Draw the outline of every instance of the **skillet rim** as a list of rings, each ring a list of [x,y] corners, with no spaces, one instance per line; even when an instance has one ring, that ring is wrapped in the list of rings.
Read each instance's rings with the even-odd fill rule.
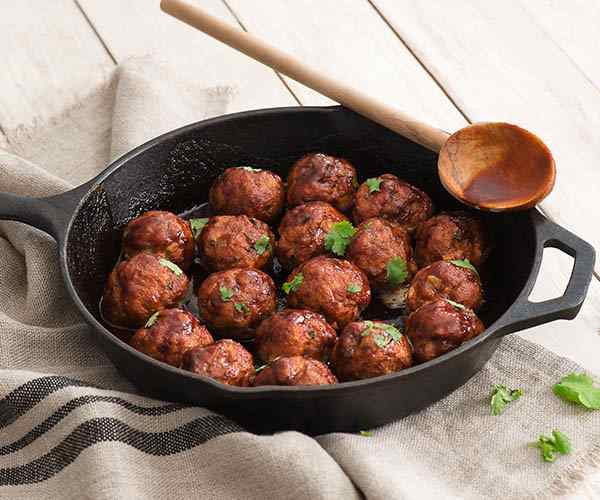
[[[534,238],[533,263],[522,288],[518,292],[517,297],[505,311],[479,335],[437,358],[390,374],[360,380],[341,382],[329,385],[307,386],[278,386],[274,385],[251,387],[242,387],[226,385],[204,376],[159,361],[138,351],[108,330],[88,309],[81,300],[72,280],[67,261],[67,251],[69,238],[73,224],[87,198],[105,181],[116,172],[127,165],[132,158],[168,140],[190,131],[222,123],[259,115],[322,113],[329,114],[354,112],[339,105],[332,106],[282,107],[265,108],[232,113],[191,123],[162,134],[149,140],[114,160],[97,176],[77,188],[84,191],[72,211],[59,247],[60,253],[60,263],[64,281],[73,301],[89,325],[93,327],[96,335],[100,334],[117,347],[123,349],[143,362],[151,364],[154,368],[167,371],[174,375],[186,377],[208,384],[226,395],[253,398],[281,395],[301,397],[308,394],[316,397],[334,391],[340,393],[366,390],[372,387],[393,384],[400,379],[413,376],[431,367],[449,362],[454,358],[490,339],[501,327],[513,308],[519,301],[532,276],[536,275],[541,264],[541,260],[534,257],[539,254],[539,241]],[[533,213],[536,209],[523,212],[523,216],[528,218],[534,231]],[[545,219],[545,215],[538,213]]]

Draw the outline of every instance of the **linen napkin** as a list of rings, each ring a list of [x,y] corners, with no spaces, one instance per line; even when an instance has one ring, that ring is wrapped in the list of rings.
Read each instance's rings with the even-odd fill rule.
[[[255,436],[223,416],[201,408],[150,399],[138,394],[107,360],[63,288],[53,240],[42,232],[18,223],[0,221],[0,498],[21,499],[46,498],[76,499],[165,498],[251,499],[278,498],[310,499],[481,498],[520,498],[567,494],[577,490],[600,466],[600,412],[589,412],[557,400],[550,387],[569,371],[582,371],[578,366],[516,336],[507,338],[484,369],[460,389],[428,409],[374,431],[372,437],[335,433],[314,439],[297,432],[284,432],[269,436]],[[8,131],[11,152],[0,150],[0,190],[36,197],[59,193],[99,172],[108,161],[153,136],[186,123],[230,111],[231,95],[253,89],[206,88],[195,71],[185,72],[143,57],[127,61],[75,108],[32,130]],[[574,452],[551,465],[540,462],[539,452],[526,444],[557,428],[572,437]],[[492,383],[524,388],[526,394],[499,417],[490,416],[488,398]]]

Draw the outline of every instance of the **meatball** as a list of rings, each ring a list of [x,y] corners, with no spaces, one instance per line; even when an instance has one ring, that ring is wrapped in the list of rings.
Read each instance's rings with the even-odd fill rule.
[[[483,295],[480,280],[476,271],[464,266],[469,264],[465,261],[437,261],[419,271],[415,276],[407,292],[407,307],[409,311],[415,311],[424,304],[440,299],[448,299],[461,304],[473,310],[477,310],[483,302]]]
[[[384,174],[376,178],[369,179],[360,186],[356,194],[353,215],[354,219],[357,224],[365,220],[375,217],[379,217],[394,221],[404,226],[407,230],[412,231],[422,222],[431,217],[433,210],[433,205],[429,196],[419,189],[403,181],[391,174]]]
[[[196,347],[186,352],[183,357],[182,368],[197,374],[209,377],[224,384],[246,387],[252,384],[255,374],[255,370],[252,355],[239,343],[230,339],[223,339],[204,347]]]
[[[323,201],[329,203],[338,209],[344,212],[352,208],[355,192],[358,185],[356,171],[353,165],[346,160],[319,153],[312,153],[304,156],[293,165],[289,173],[287,181],[287,202],[290,207],[311,201]]]
[[[254,386],[269,385],[297,386],[304,385],[327,385],[337,383],[337,379],[330,370],[327,365],[317,360],[300,356],[293,356],[291,357],[283,357],[276,360],[259,372],[256,377],[254,382]]]
[[[484,326],[474,312],[460,304],[444,299],[440,299],[424,305],[408,316],[405,332],[412,342],[415,360],[423,362],[433,359],[459,346],[463,343],[475,337],[484,331]]]
[[[304,356],[324,361],[328,359],[331,350],[336,341],[337,335],[335,331],[326,321],[322,315],[308,310],[285,309],[263,320],[256,331],[256,353],[264,362],[270,362],[279,357]]]
[[[482,222],[475,216],[465,212],[455,212],[451,213],[442,213],[431,218],[418,227],[416,234],[415,258],[419,267],[424,267],[438,260],[453,260],[468,259],[477,269],[484,262],[489,252],[489,247]]]
[[[157,311],[148,321],[145,326],[137,331],[133,336],[130,342],[133,347],[151,357],[177,367],[181,365],[183,354],[192,348],[205,346],[213,343],[213,339],[209,331],[190,313],[181,309],[174,308]]]
[[[325,240],[328,233],[335,224],[347,220],[343,214],[327,203],[316,201],[298,206],[288,211],[284,216],[279,227],[280,238],[276,246],[276,254],[280,262],[285,268],[290,269],[318,255],[326,253]]]
[[[366,274],[372,287],[385,287],[396,288],[410,279],[417,269],[416,264],[412,257],[412,248],[408,232],[398,223],[381,218],[372,218],[360,224],[346,252],[346,258],[352,262]]]
[[[176,306],[186,293],[189,283],[188,277],[174,264],[162,257],[147,253],[137,253],[130,258],[119,263],[111,272],[106,283],[102,301],[102,313],[107,321],[117,326],[132,328],[142,327],[151,315],[158,310]]]
[[[200,261],[205,269],[210,272],[236,268],[250,267],[260,269],[270,262],[272,257],[272,245],[275,241],[274,235],[267,224],[257,219],[248,217],[244,215],[238,216],[219,216],[211,217],[198,236],[197,244]]]
[[[271,171],[246,167],[233,167],[225,170],[212,185],[209,192],[209,201],[214,213],[229,215],[245,215],[269,222],[276,218],[282,210],[285,196],[284,184],[281,178]]]
[[[194,242],[192,232],[188,222],[172,213],[165,211],[149,211],[130,221],[125,228],[123,235],[123,256],[127,258],[141,251],[155,254],[166,258],[179,266],[184,270],[189,269],[194,256]]]
[[[323,256],[318,256],[297,267],[289,277],[283,288],[288,294],[288,306],[294,308],[305,308],[323,314],[329,323],[335,328],[342,328],[348,323],[355,320],[359,315],[370,303],[371,293],[367,278],[362,271],[349,261]]]
[[[263,319],[274,312],[276,308],[276,291],[274,283],[270,276],[261,271],[250,268],[235,268],[210,274],[202,283],[197,291],[198,305],[202,317],[210,328],[215,330],[222,336],[229,336],[236,339],[247,339],[253,336],[254,330]]]
[[[412,363],[411,345],[406,336],[393,326],[385,323],[373,321],[357,321],[349,324],[344,328],[332,353],[331,362],[335,372],[340,380],[346,381],[369,378],[384,375],[410,367]]]

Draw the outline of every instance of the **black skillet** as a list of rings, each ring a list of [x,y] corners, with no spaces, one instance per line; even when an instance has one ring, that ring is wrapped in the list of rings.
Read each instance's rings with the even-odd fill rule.
[[[160,398],[202,405],[231,417],[249,429],[260,433],[293,428],[313,435],[335,431],[354,431],[384,424],[430,405],[466,382],[488,361],[504,335],[554,320],[575,318],[582,304],[592,276],[595,255],[592,246],[535,211],[483,215],[494,234],[495,246],[485,271],[486,306],[481,315],[487,331],[457,349],[435,360],[390,375],[331,386],[238,388],[226,386],[154,360],[134,350],[105,327],[99,314],[99,301],[107,275],[118,258],[121,228],[132,218],[152,208],[184,213],[205,202],[210,184],[225,167],[243,165],[272,169],[284,177],[292,162],[306,152],[319,151],[348,158],[358,167],[360,180],[389,171],[429,192],[439,210],[462,208],[442,187],[437,176],[436,154],[344,108],[330,107],[268,109],[229,115],[189,125],[156,138],[113,162],[104,172],[86,184],[64,194],[48,198],[35,199],[0,193],[0,218],[24,222],[48,232],[57,240],[62,271],[68,292],[115,366],[143,392]],[[557,248],[574,258],[574,268],[563,296],[535,304],[527,299],[536,281],[545,246]]]

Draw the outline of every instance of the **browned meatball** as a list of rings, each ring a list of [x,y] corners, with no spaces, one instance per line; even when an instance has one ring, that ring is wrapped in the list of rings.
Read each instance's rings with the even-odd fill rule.
[[[328,233],[334,224],[348,220],[343,214],[327,203],[316,201],[298,206],[286,212],[279,227],[280,238],[276,246],[276,254],[280,262],[285,268],[290,269],[318,255],[326,253],[325,240]]]
[[[477,217],[466,212],[455,212],[436,215],[420,225],[416,233],[415,257],[419,267],[424,267],[438,260],[468,259],[477,269],[484,262],[489,252],[489,246],[482,223]]]
[[[332,353],[331,362],[335,372],[340,380],[346,381],[369,378],[384,375],[410,367],[412,363],[412,353],[409,341],[398,329],[391,325],[375,321],[359,321],[348,324],[341,334]]]
[[[277,359],[258,373],[254,382],[254,386],[269,385],[297,386],[304,385],[322,385],[337,384],[337,379],[325,364],[317,360],[300,356],[294,356],[292,357],[284,357]]]
[[[304,356],[320,360],[326,361],[335,342],[337,337],[335,330],[328,324],[322,315],[308,310],[285,309],[263,320],[257,329],[255,342],[257,347],[256,353],[264,362],[269,362],[279,357]]]
[[[181,365],[183,354],[196,346],[202,347],[213,343],[213,339],[209,331],[190,313],[181,309],[174,308],[157,311],[148,321],[144,328],[139,329],[133,336],[130,342],[134,348],[156,359],[177,367]]]
[[[287,282],[283,286],[284,291],[288,290],[288,306],[294,308],[305,308],[323,314],[329,323],[335,328],[342,328],[348,323],[355,320],[359,315],[370,303],[371,293],[367,278],[362,271],[353,264],[347,261],[324,256],[318,256],[297,267],[288,278]]]
[[[477,310],[481,306],[483,299],[481,284],[477,272],[465,267],[469,262],[460,261],[456,264],[451,261],[437,261],[419,271],[415,276],[407,292],[407,307],[410,312],[414,311],[426,303],[441,299],[448,299],[461,304],[473,310]]]
[[[405,227],[408,231],[412,231],[422,222],[431,217],[433,210],[433,205],[429,196],[419,189],[391,174],[384,174],[376,178],[369,179],[360,186],[356,194],[353,215],[356,224],[374,217],[379,217],[395,221]]]
[[[423,362],[433,359],[459,346],[484,331],[484,326],[474,312],[457,303],[452,303],[445,299],[440,299],[422,306],[410,315],[407,320],[405,332],[412,342],[415,360]]]
[[[182,368],[197,374],[209,377],[224,384],[246,387],[252,384],[255,373],[252,355],[240,344],[230,339],[223,339],[204,347],[196,347],[186,352],[183,358]]]
[[[274,283],[270,276],[258,270],[250,268],[235,268],[211,274],[200,286],[197,292],[198,304],[202,317],[210,328],[220,333],[221,336],[228,336],[238,339],[247,339],[253,336],[254,330],[263,319],[274,312],[276,308],[276,291]]]
[[[293,165],[289,173],[287,181],[287,200],[289,207],[311,201],[322,201],[327,202],[344,212],[351,209],[354,201],[354,194],[358,185],[356,171],[353,165],[346,160],[319,153],[312,153],[304,156]]]
[[[102,301],[102,312],[107,321],[117,326],[136,328],[143,326],[151,315],[158,310],[176,306],[186,293],[189,283],[188,277],[174,264],[167,260],[154,254],[138,253],[117,265],[111,272],[106,283]]]
[[[211,217],[198,236],[197,244],[200,261],[205,269],[211,272],[234,268],[250,267],[260,269],[264,267],[271,259],[273,251],[272,246],[275,241],[274,235],[267,224],[257,219],[248,217],[244,215],[238,216],[219,216]]]
[[[248,167],[233,167],[225,170],[212,185],[209,192],[209,201],[214,214],[237,215],[245,215],[269,222],[276,218],[282,210],[285,196],[283,181],[278,175],[270,171]]]
[[[402,226],[392,221],[380,218],[372,218],[360,224],[346,252],[346,258],[352,262],[366,274],[372,287],[388,287],[395,288],[410,280],[417,268],[412,256],[412,249],[409,234]]]
[[[123,235],[123,254],[126,259],[141,251],[162,256],[173,262],[185,270],[189,269],[194,255],[194,242],[192,232],[187,221],[170,212],[164,211],[149,211],[130,221],[125,228]]]

